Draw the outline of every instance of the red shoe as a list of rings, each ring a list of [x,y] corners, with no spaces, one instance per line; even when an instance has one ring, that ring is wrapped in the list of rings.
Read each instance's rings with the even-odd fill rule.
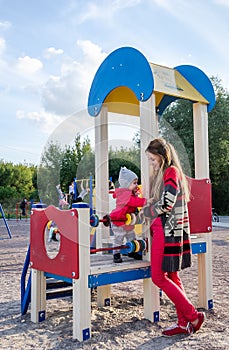
[[[201,327],[205,320],[206,316],[204,312],[198,312],[198,321],[196,325],[191,324],[193,325],[192,326],[194,330],[194,332],[197,332]]]
[[[186,327],[182,327],[178,325],[177,324],[172,326],[168,328],[163,331],[162,330],[162,335],[168,337],[177,335],[182,334],[191,335],[194,331],[192,324],[189,322]]]

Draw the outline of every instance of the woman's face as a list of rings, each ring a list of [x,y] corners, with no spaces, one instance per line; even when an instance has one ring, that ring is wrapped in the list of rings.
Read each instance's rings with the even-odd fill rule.
[[[148,152],[146,152],[147,157],[150,165],[152,166],[155,171],[158,171],[160,169],[161,165],[161,159],[159,155],[156,155],[152,153]]]

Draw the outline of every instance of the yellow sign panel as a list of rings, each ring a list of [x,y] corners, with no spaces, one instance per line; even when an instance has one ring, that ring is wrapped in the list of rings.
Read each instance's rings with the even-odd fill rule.
[[[153,73],[154,81],[154,90],[155,94],[160,93],[164,95],[168,95],[186,99],[199,102],[205,103],[207,104],[208,102],[178,71],[171,68],[166,67],[150,63],[151,68]]]
[[[196,102],[204,103],[208,104],[208,101],[185,79],[179,72],[174,69],[151,63],[150,62],[150,66],[152,70],[154,81],[154,90],[156,106],[160,106],[159,105],[161,101],[164,96],[172,96]],[[119,86],[110,92],[105,99],[104,103],[107,107],[109,112],[124,114],[135,116],[139,116],[140,114],[139,102],[132,90],[125,86]]]

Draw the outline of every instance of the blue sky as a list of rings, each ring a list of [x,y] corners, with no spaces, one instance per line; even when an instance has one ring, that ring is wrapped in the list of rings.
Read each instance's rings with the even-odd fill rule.
[[[141,51],[150,62],[172,67],[182,64],[191,64],[203,70],[209,77],[216,76],[220,78],[224,87],[229,90],[229,71],[228,67],[229,47],[228,43],[229,17],[229,0],[80,0],[0,0],[0,113],[1,117],[0,138],[0,159],[17,163],[38,163],[43,149],[57,129],[61,131],[61,125],[71,114],[86,110],[89,90],[98,67],[109,53],[122,46],[131,46]],[[71,129],[71,136],[66,138],[69,143],[73,133]]]

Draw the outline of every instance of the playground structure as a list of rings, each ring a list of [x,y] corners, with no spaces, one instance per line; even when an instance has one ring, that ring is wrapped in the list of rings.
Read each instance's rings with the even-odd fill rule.
[[[150,140],[158,136],[158,128],[159,118],[167,106],[178,98],[186,99],[193,102],[193,117],[195,164],[195,179],[189,178],[191,189],[192,199],[189,205],[192,240],[192,254],[198,254],[198,286],[199,306],[210,310],[213,306],[212,283],[212,256],[211,233],[212,229],[211,212],[211,184],[209,178],[208,134],[208,113],[215,105],[215,96],[211,82],[203,72],[194,66],[178,66],[173,69],[149,63],[146,59],[138,50],[128,47],[124,47],[112,52],[101,65],[94,78],[89,95],[88,106],[88,113],[95,118],[95,154],[96,212],[99,218],[109,212],[108,165],[108,113],[113,112],[140,117],[141,161],[141,174],[143,195],[148,198],[149,190],[149,170],[145,150]],[[144,293],[144,317],[153,322],[158,321],[160,317],[160,307],[159,290],[152,282],[150,276],[150,252],[145,248],[142,261],[135,261],[129,260],[119,265],[112,263],[109,254],[98,253],[90,255],[90,226],[91,214],[90,209],[85,203],[79,203],[70,210],[61,211],[52,206],[47,208],[33,209],[31,215],[31,228],[30,261],[32,273],[31,278],[31,321],[36,322],[44,321],[46,314],[46,278],[54,278],[72,284],[73,318],[73,338],[81,341],[91,337],[91,316],[90,289],[97,286],[97,296],[98,306],[110,305],[111,284],[139,279],[143,279]],[[45,228],[49,220],[54,220],[60,231],[61,243],[59,253],[53,260],[47,256],[44,239]],[[96,248],[107,248],[109,244],[109,228],[97,222],[96,233]],[[143,224],[142,229],[143,238],[150,244],[149,225]],[[198,219],[201,211],[201,221]]]
[[[0,202],[0,212],[4,222],[5,226],[7,230],[8,235],[11,240],[12,237],[11,232],[8,224],[6,220],[4,211]],[[0,239],[2,239],[1,237]]]

